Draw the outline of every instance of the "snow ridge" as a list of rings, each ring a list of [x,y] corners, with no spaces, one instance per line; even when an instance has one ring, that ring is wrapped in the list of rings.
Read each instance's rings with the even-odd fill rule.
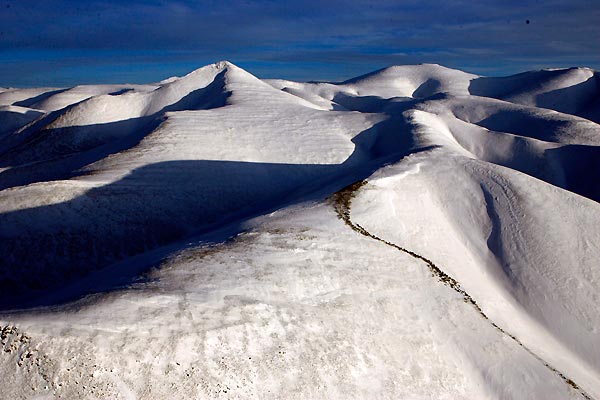
[[[100,398],[208,398],[227,393],[239,398],[274,397],[309,398],[600,398],[600,322],[597,311],[600,290],[600,85],[597,71],[586,68],[540,70],[499,78],[482,77],[437,65],[393,66],[342,82],[300,82],[260,79],[226,60],[157,83],[145,85],[84,85],[71,88],[8,89],[0,91],[0,307],[7,340],[18,343],[18,329],[28,332],[26,343],[0,357],[7,396],[28,397],[35,395]],[[115,348],[123,354],[122,365],[116,363]],[[432,282],[429,272],[445,284]]]
[[[474,307],[479,314],[486,320],[490,320],[477,303],[466,291],[462,289],[460,283],[448,275],[439,267],[430,260],[423,256],[403,247],[376,236],[368,231],[360,225],[352,221],[351,216],[351,202],[357,191],[362,187],[369,183],[366,181],[359,181],[335,193],[331,199],[338,217],[344,221],[351,229],[362,235],[377,241],[409,255],[414,258],[424,262],[435,277],[441,282],[462,296],[464,301]],[[500,332],[513,340],[520,346],[537,359],[546,367],[561,378],[570,386],[579,392],[583,398],[590,400],[589,394],[584,391],[574,382],[558,370],[549,364],[522,343],[519,339],[507,332],[493,321],[489,321],[491,325]]]

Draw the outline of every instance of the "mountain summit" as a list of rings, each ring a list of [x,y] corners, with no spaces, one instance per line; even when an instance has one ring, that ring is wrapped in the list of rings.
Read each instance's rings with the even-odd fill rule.
[[[598,72],[584,68],[532,71],[508,77],[482,77],[434,64],[393,66],[342,82],[297,82],[281,79],[263,80],[223,60],[188,74],[145,85],[84,85],[71,88],[0,89],[0,330],[4,352],[0,356],[2,395],[7,398],[285,398],[433,398],[547,399],[600,398],[600,363],[598,297],[600,290],[600,89]]]

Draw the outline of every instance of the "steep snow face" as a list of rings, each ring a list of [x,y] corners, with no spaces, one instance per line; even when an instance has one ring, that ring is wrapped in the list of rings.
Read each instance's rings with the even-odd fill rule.
[[[436,65],[394,66],[340,83],[307,83],[261,79],[226,61],[154,84],[80,86],[64,89],[8,89],[0,91],[0,286],[1,380],[4,395],[12,397],[115,398],[403,398],[548,398],[600,398],[599,302],[600,284],[600,110],[597,72],[583,68],[535,71],[504,78],[481,77]]]

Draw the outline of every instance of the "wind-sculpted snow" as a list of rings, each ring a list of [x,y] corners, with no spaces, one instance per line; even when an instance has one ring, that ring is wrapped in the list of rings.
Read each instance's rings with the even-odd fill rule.
[[[27,344],[0,356],[3,395],[16,398],[46,395],[67,398],[209,398],[228,395],[237,398],[600,398],[600,263],[600,87],[598,73],[586,68],[534,71],[503,78],[481,77],[437,65],[395,66],[339,83],[262,80],[228,62],[219,62],[178,77],[147,85],[85,85],[72,88],[2,89],[0,93],[0,307],[4,310],[0,326],[27,333]],[[338,220],[327,196],[357,181],[364,184],[352,193],[352,213],[347,191],[337,192],[345,224]]]

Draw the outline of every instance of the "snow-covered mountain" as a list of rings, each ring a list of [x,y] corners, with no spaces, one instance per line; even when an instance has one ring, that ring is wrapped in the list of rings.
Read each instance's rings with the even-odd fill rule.
[[[221,62],[150,85],[103,85],[68,88],[0,89],[0,317],[2,398],[243,398],[538,399],[600,398],[600,78],[598,72],[585,68],[534,71],[501,78],[482,77],[436,65],[394,66],[340,83],[262,80],[228,62]]]

